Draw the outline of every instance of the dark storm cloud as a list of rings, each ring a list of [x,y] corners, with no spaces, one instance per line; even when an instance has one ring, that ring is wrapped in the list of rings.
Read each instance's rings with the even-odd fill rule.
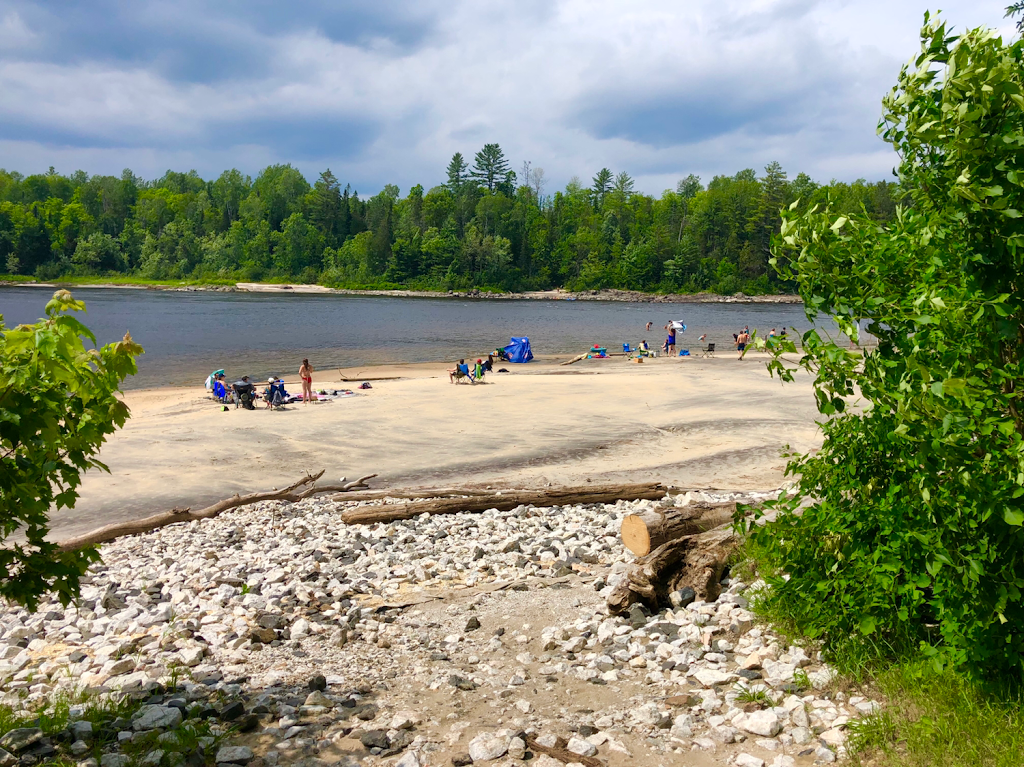
[[[21,53],[22,60],[67,64],[90,62],[146,67],[175,80],[205,83],[226,79],[255,79],[268,75],[273,69],[273,47],[268,43],[283,34],[317,33],[334,42],[361,47],[386,42],[398,52],[409,53],[430,33],[429,3],[405,4],[389,0],[372,2],[315,2],[302,4],[300,11],[291,3],[229,0],[213,3],[190,0],[183,2],[123,2],[116,0],[94,0],[88,3],[37,3],[15,0],[0,4],[0,15],[14,12],[37,34],[33,45]]]

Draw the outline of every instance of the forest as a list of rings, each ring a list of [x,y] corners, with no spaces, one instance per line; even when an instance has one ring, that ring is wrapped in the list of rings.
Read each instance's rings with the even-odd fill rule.
[[[446,183],[427,190],[416,184],[404,197],[394,184],[365,200],[326,169],[312,185],[290,164],[268,166],[254,179],[232,168],[209,182],[194,172],[169,172],[150,182],[125,169],[120,176],[48,173],[25,176],[0,169],[0,271],[42,279],[130,276],[137,279],[206,281],[293,281],[348,288],[472,289],[512,291],[564,288],[572,290],[615,288],[655,292],[776,293],[793,291],[768,264],[772,236],[780,231],[780,209],[799,199],[801,207],[830,199],[834,210],[885,221],[892,219],[901,191],[893,181],[818,184],[802,173],[791,180],[778,163],[713,178],[707,185],[692,174],[657,197],[635,191],[632,177],[602,167],[588,184],[574,176],[562,191],[545,195],[544,171],[525,162],[517,174],[498,144],[486,144],[470,162],[457,152],[447,166]]]

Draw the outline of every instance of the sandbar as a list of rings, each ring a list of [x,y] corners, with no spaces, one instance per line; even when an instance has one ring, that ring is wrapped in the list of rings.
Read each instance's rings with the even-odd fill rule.
[[[519,487],[656,480],[676,487],[750,491],[776,489],[786,481],[784,451],[809,451],[821,444],[809,374],[800,373],[794,383],[784,385],[767,373],[764,356],[753,354],[738,362],[734,351],[714,358],[658,358],[638,364],[619,357],[585,360],[568,367],[547,359],[523,365],[504,364],[510,373],[493,372],[478,385],[450,384],[444,364],[408,364],[345,372],[351,378],[379,379],[353,397],[320,404],[294,404],[281,411],[224,409],[206,397],[203,387],[129,391],[125,396],[133,417],[100,451],[111,473],[91,470],[85,475],[76,509],[54,512],[52,539],[59,540],[110,523],[180,507],[199,508],[231,495],[283,486],[309,472],[326,469],[325,480],[376,473],[373,488],[410,488],[438,486]],[[315,388],[355,388],[331,370],[313,377]]]

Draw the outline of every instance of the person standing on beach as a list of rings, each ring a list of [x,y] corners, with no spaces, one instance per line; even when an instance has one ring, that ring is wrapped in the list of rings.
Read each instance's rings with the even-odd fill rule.
[[[308,359],[304,359],[299,370],[299,375],[302,382],[302,396],[304,405],[312,400],[312,374],[314,370]]]
[[[664,329],[668,331],[668,335],[665,339],[665,353],[671,357],[675,353],[676,347],[676,327],[670,322]]]
[[[749,333],[745,327],[744,329],[736,338],[738,353],[738,359],[742,359],[744,351],[750,339]]]
[[[646,331],[650,332],[653,323],[651,322],[653,321],[648,321],[646,324]]]

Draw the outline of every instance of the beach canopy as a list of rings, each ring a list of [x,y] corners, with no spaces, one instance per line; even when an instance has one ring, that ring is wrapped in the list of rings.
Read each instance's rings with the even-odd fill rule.
[[[509,361],[513,363],[525,363],[531,361],[533,357],[529,339],[526,337],[512,337],[509,344],[504,348],[509,357]]]

